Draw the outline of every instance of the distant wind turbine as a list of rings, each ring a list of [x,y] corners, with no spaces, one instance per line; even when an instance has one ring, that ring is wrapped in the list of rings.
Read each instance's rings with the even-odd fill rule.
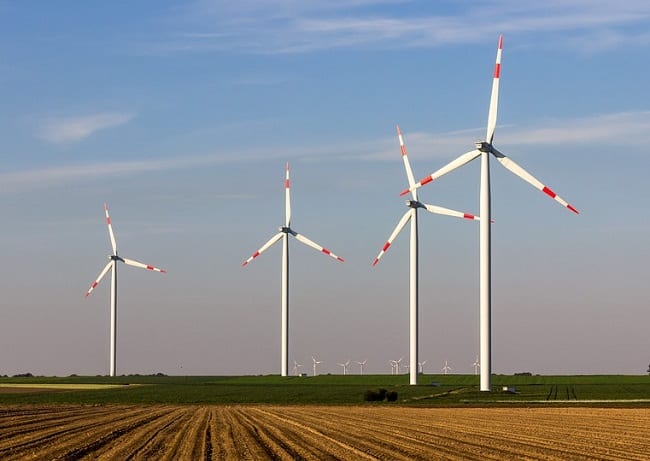
[[[288,333],[289,323],[288,319],[289,301],[289,235],[294,236],[298,241],[319,251],[343,263],[343,259],[330,252],[329,250],[319,245],[302,235],[293,230],[290,226],[291,215],[290,192],[289,163],[287,163],[286,168],[285,191],[285,225],[279,228],[279,232],[275,235],[241,265],[245,266],[282,238],[283,242],[282,271],[282,337],[281,376],[288,376]]]
[[[109,261],[97,278],[91,285],[85,294],[87,298],[97,286],[108,271],[112,269],[111,288],[111,309],[110,338],[110,368],[109,372],[110,376],[116,376],[116,349],[117,327],[117,263],[122,262],[128,265],[162,273],[166,273],[165,270],[133,260],[118,256],[116,240],[114,234],[108,208],[104,203],[104,207],[109,236],[113,252],[109,257]]]
[[[363,368],[367,361],[367,359],[361,362],[359,361],[356,361],[360,368],[360,375],[363,375]]]
[[[350,361],[349,359],[347,362],[343,363],[340,363],[336,364],[343,367],[343,375],[347,375],[347,369],[349,365]]]
[[[313,376],[316,376],[317,372],[317,365],[322,363],[322,361],[320,361],[316,360],[312,355],[313,365]]]
[[[445,364],[442,370],[445,376],[446,375],[447,375],[449,371],[452,371],[452,369],[453,368],[449,367],[448,362],[449,361],[445,360]]]
[[[296,376],[300,375],[299,374],[299,368],[303,366],[300,364],[295,360],[294,359],[293,374]]]
[[[471,365],[474,367],[474,375],[478,375],[478,370],[480,369],[480,365],[479,358],[477,355],[475,362]]]
[[[480,391],[491,391],[491,231],[491,203],[489,161],[491,153],[501,165],[550,197],[571,211],[577,214],[578,210],[568,203],[524,169],[494,147],[493,142],[497,121],[499,86],[503,37],[499,36],[488,117],[486,137],[484,141],[475,142],[475,149],[462,155],[407,189],[400,194],[403,195],[439,178],[480,156],[481,160],[480,201],[480,215],[482,219],[480,225],[480,357],[481,368]]]
[[[391,363],[392,370],[391,374],[399,375],[399,366],[401,362],[403,359],[403,357],[402,357],[398,360],[392,360],[388,361]],[[394,374],[393,372],[394,369]]]
[[[417,385],[418,355],[418,238],[417,210],[422,208],[432,213],[473,220],[478,220],[477,216],[433,205],[425,204],[419,201],[417,191],[414,187],[415,182],[400,128],[397,125],[397,132],[403,161],[409,185],[412,189],[411,192],[412,198],[406,202],[408,210],[402,217],[374,261],[374,267],[391,245],[393,241],[409,220],[411,221],[410,238],[410,270],[409,301],[410,349],[409,355],[410,363],[410,385]]]
[[[419,369],[419,373],[422,374],[424,373],[423,370],[424,365],[428,362],[425,360],[423,361],[418,363]]]

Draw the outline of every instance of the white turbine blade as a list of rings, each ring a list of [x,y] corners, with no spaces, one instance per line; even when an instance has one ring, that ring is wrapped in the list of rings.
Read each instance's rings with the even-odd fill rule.
[[[114,261],[112,260],[108,262],[108,263],[104,268],[99,275],[91,285],[87,292],[85,293],[85,297],[88,297],[91,293],[98,285],[106,273],[107,273],[114,263]]]
[[[285,205],[286,227],[290,227],[291,213],[290,190],[289,162],[287,162],[286,165],[285,191]]]
[[[402,217],[398,223],[380,251],[378,255],[372,264],[374,266],[376,265],[384,254],[389,248],[396,237],[406,224],[412,216],[413,209],[409,209]]]
[[[166,273],[167,271],[150,265],[144,264],[140,262],[126,258],[122,258],[125,264],[136,267],[142,268],[144,269],[162,273]]]
[[[573,212],[579,214],[578,210],[564,200],[548,187],[543,184],[533,176],[520,166],[500,152],[493,148],[493,153],[498,161],[507,169],[515,174],[556,201]]]
[[[400,196],[407,194],[410,190],[418,188],[464,165],[479,156],[481,152],[475,149],[460,156],[435,172],[416,183],[411,187],[401,192]]]
[[[329,250],[317,244],[306,237],[294,231],[293,234],[299,241],[337,260],[344,263],[344,259],[336,255]]]
[[[427,211],[436,214],[440,214],[455,217],[467,219],[472,220],[481,220],[478,216],[442,207],[427,204],[423,204]]]
[[[109,215],[109,211],[106,203],[105,202],[104,206],[106,218],[106,222],[108,227],[109,235],[113,251],[113,255],[117,255],[117,248],[116,241],[114,235],[111,219]]]
[[[250,257],[245,261],[242,264],[242,266],[245,266],[254,259],[275,243],[283,236],[283,232],[279,232],[279,233],[275,235]]]
[[[493,82],[488,118],[486,137],[486,141],[491,144],[492,144],[497,122],[498,100],[499,85],[501,65],[501,58],[503,42],[503,38],[501,34],[499,39],[494,72],[493,78]]]
[[[397,132],[403,161],[407,176],[409,187],[412,194],[414,200],[417,200],[417,191],[413,188],[415,184],[415,181],[411,166],[409,161],[407,151],[403,139],[403,135],[400,129],[399,125],[397,125]]]

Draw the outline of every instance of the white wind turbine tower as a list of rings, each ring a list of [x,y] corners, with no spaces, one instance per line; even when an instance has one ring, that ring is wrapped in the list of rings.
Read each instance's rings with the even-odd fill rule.
[[[122,262],[128,265],[163,273],[167,271],[126,258],[118,257],[117,246],[107,205],[104,204],[105,213],[109,236],[113,252],[109,257],[109,261],[85,294],[87,298],[98,285],[107,272],[112,269],[111,290],[111,310],[110,339],[110,368],[109,372],[110,376],[116,376],[116,347],[117,325],[117,263]]]
[[[425,360],[423,361],[418,363],[419,369],[419,373],[422,374],[423,374],[423,369],[424,365],[428,362]]]
[[[410,368],[410,385],[417,385],[418,355],[418,237],[417,210],[423,208],[432,213],[474,220],[479,220],[476,216],[449,209],[423,203],[418,200],[417,191],[414,187],[415,183],[414,176],[408,158],[407,153],[400,128],[397,125],[397,132],[403,161],[409,185],[412,189],[411,194],[413,198],[405,203],[408,209],[402,217],[374,261],[374,267],[391,245],[393,241],[409,220],[411,221],[410,238],[410,270],[409,301],[410,348],[409,352]]]
[[[491,239],[490,228],[491,216],[489,159],[491,153],[501,165],[533,186],[546,194],[568,209],[577,214],[578,210],[561,198],[552,190],[543,184],[520,166],[495,148],[493,142],[497,119],[498,98],[503,40],[501,35],[499,38],[488,117],[486,137],[485,141],[476,142],[475,149],[462,155],[401,193],[403,195],[424,185],[464,165],[477,157],[481,156],[480,213],[482,219],[480,225],[480,357],[481,368],[480,391],[491,391]]]
[[[347,375],[347,369],[349,365],[350,361],[349,359],[347,362],[343,363],[336,364],[343,367],[343,374],[344,376]]]
[[[293,374],[296,376],[300,375],[299,374],[299,368],[303,366],[300,364],[295,360],[294,359]]]
[[[250,262],[275,243],[281,239],[283,240],[282,273],[282,341],[281,376],[288,376],[288,330],[289,326],[288,315],[289,293],[289,252],[288,239],[289,235],[293,236],[299,241],[343,263],[343,259],[330,252],[330,251],[291,229],[290,225],[291,215],[290,192],[289,164],[287,161],[286,168],[285,191],[285,225],[280,227],[279,232],[275,235],[241,265],[245,266]]]
[[[367,359],[363,361],[356,361],[360,368],[360,375],[363,375],[363,368],[367,361]]]
[[[316,360],[312,355],[313,365],[313,376],[316,376],[317,372],[317,365],[322,363],[322,361],[320,361]]]
[[[477,375],[478,375],[478,370],[480,369],[480,365],[479,358],[477,355],[475,362],[471,365],[474,367],[474,374]]]
[[[442,370],[445,376],[446,375],[447,375],[449,371],[452,371],[452,368],[448,366],[448,362],[449,361],[445,360],[445,364]]]

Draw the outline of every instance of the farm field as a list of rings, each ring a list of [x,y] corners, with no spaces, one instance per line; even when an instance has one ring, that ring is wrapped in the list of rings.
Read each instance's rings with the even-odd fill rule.
[[[336,459],[349,460],[372,459],[409,460],[454,459],[580,459],[624,460],[646,459],[650,449],[650,409],[642,408],[420,408],[377,406],[178,405],[11,405],[0,407],[0,459],[143,459],[171,460],[176,459],[210,460],[215,459]]]
[[[493,393],[478,392],[478,377],[466,375],[420,375],[420,385],[408,386],[408,376],[374,375],[322,375],[314,377],[282,377],[275,375],[253,376],[144,376],[135,375],[112,377],[101,376],[37,377],[0,378],[0,404],[203,404],[207,405],[258,404],[291,405],[310,404],[319,405],[363,405],[365,391],[381,388],[398,393],[398,400],[389,405],[430,406],[495,406],[562,405],[583,406],[596,405],[650,407],[650,376],[517,376],[497,375],[493,376]],[[506,393],[501,390],[504,386],[515,391]]]

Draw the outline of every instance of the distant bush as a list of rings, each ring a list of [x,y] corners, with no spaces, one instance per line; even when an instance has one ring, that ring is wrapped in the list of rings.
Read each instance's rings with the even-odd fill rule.
[[[14,378],[28,377],[29,378],[33,377],[33,374],[28,372],[26,373],[22,373],[13,375]]]
[[[514,376],[532,376],[532,373],[530,372],[517,372],[519,373],[514,373]]]
[[[380,388],[381,389],[372,390],[372,389],[365,391],[364,396],[364,401],[382,401],[386,400],[387,401],[392,402],[397,400],[398,396],[397,392],[393,391],[387,391],[386,389]]]
[[[390,391],[386,393],[386,400],[389,402],[393,402],[397,401],[398,397],[398,393],[395,391]]]

